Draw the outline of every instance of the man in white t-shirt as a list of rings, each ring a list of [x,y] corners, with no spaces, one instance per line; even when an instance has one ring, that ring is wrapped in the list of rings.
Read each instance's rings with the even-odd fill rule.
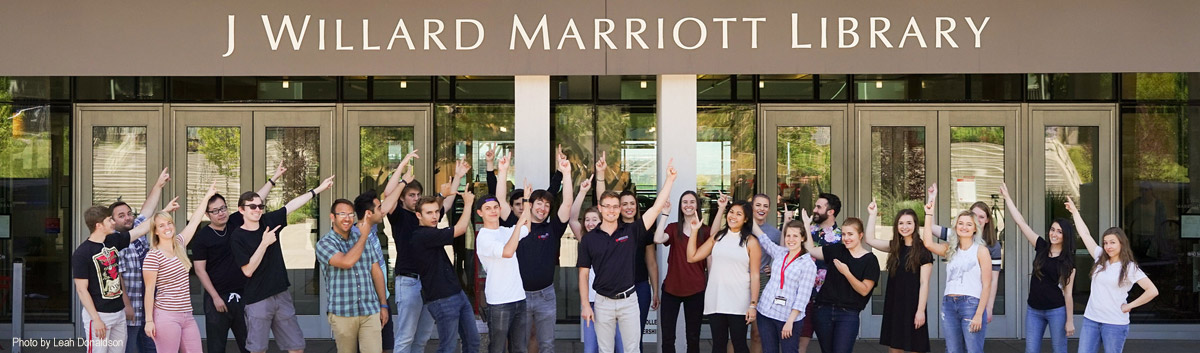
[[[526,204],[518,221],[512,228],[500,226],[500,204],[494,196],[484,196],[475,212],[483,219],[483,227],[476,232],[476,253],[487,275],[485,285],[487,323],[489,330],[489,343],[488,352],[493,353],[525,353],[528,347],[529,333],[528,317],[526,311],[526,297],[517,259],[515,255],[520,240],[529,234],[530,206]],[[525,190],[532,190],[527,184]]]

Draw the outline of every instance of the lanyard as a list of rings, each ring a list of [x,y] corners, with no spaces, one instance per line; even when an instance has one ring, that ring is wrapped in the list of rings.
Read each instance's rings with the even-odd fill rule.
[[[784,283],[786,279],[786,271],[790,264],[794,262],[803,255],[798,255],[794,257],[789,261],[784,261],[781,267],[780,280],[780,289],[784,289]],[[785,257],[786,260],[786,254]]]

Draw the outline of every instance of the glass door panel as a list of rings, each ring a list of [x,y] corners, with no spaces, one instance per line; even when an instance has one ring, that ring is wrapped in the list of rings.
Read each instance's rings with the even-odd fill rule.
[[[895,237],[894,221],[896,213],[903,209],[911,209],[918,212],[919,223],[924,221],[925,188],[935,176],[927,170],[937,170],[936,145],[935,141],[937,114],[936,110],[880,110],[864,109],[859,111],[859,136],[864,136],[859,141],[859,167],[858,184],[866,186],[867,193],[860,193],[856,203],[849,203],[841,212],[862,216],[866,215],[865,207],[874,199],[879,209],[880,219],[872,230],[877,238],[889,240]],[[878,337],[882,323],[884,293],[889,285],[887,269],[888,252],[873,250],[880,263],[880,279],[871,294],[869,309],[865,311],[862,333],[864,337]],[[930,299],[926,317],[936,318],[931,312],[937,313],[937,302]],[[930,334],[936,333],[936,319],[929,319]],[[929,293],[936,293],[937,286],[931,279]]]
[[[890,240],[896,235],[894,228],[895,215],[902,209],[912,209],[918,213],[918,224],[923,223],[926,186],[936,178],[937,163],[936,152],[937,110],[900,110],[895,108],[871,107],[859,110],[859,136],[858,147],[861,152],[858,159],[859,171],[857,182],[866,187],[858,189],[869,192],[861,193],[855,198],[843,196],[843,200],[856,200],[857,202],[843,202],[842,217],[860,216],[866,222],[866,206],[874,199],[879,207],[879,220],[873,232],[879,239]],[[868,308],[863,312],[862,337],[878,337],[883,314],[886,289],[890,283],[886,265],[889,254],[878,249],[873,249],[881,268],[880,278],[871,295]],[[939,301],[930,299],[927,306],[927,318],[937,318]],[[930,298],[935,298],[941,285],[930,279]],[[927,320],[931,335],[936,335],[938,324],[936,319]],[[935,277],[939,270],[935,265],[934,271]]]
[[[1071,219],[1063,204],[1068,196],[1073,198],[1094,239],[1106,229],[1117,224],[1117,210],[1116,186],[1117,169],[1114,164],[1116,107],[1110,104],[1067,105],[1039,104],[1028,107],[1031,119],[1029,147],[1031,151],[1045,151],[1030,154],[1032,181],[1029,190],[1030,226],[1042,235],[1056,218]],[[1085,309],[1090,292],[1090,271],[1093,261],[1076,237],[1075,261],[1077,273],[1074,286],[1074,312],[1078,323]],[[1125,231],[1132,239],[1135,228],[1126,227]],[[1130,221],[1131,216],[1127,214],[1125,221]]]
[[[206,106],[172,106],[170,114],[175,117],[172,156],[170,163],[175,172],[173,176],[176,181],[173,194],[178,196],[181,209],[174,213],[175,219],[186,219],[196,207],[207,207],[207,200],[201,200],[210,184],[217,183],[217,190],[226,200],[226,213],[237,212],[236,205],[239,194],[255,188],[250,184],[251,150],[250,146],[252,130],[251,112]],[[194,313],[199,317],[203,317],[203,288],[198,280],[192,280],[191,285],[191,299]]]
[[[937,217],[941,225],[950,225],[953,217],[961,212],[979,208],[994,221],[983,227],[992,229],[992,244],[1000,249],[1000,260],[993,259],[992,269],[995,298],[992,310],[992,321],[988,324],[987,337],[1018,337],[1017,326],[1021,316],[1012,312],[1022,306],[1024,296],[1018,284],[1020,271],[1009,271],[1028,259],[1018,248],[1019,242],[1009,242],[1016,233],[1009,234],[1004,202],[999,193],[1000,183],[1008,183],[1010,190],[1017,188],[1018,146],[1015,136],[1008,132],[1015,132],[1019,106],[980,107],[952,106],[939,111],[939,159],[950,168],[939,174],[939,205],[943,205]],[[944,277],[938,277],[944,283]]]
[[[369,105],[356,106],[352,105],[342,109],[345,120],[345,151],[339,154],[352,157],[346,158],[345,170],[338,174],[348,176],[341,182],[346,192],[339,197],[351,198],[373,188],[381,199],[388,180],[405,155],[416,149],[422,157],[409,162],[414,168],[415,180],[429,180],[430,173],[427,162],[432,160],[433,151],[428,147],[428,137],[427,121],[430,115],[429,105],[397,105],[393,106]],[[379,226],[378,234],[387,265],[384,269],[388,292],[394,288],[394,262],[397,252],[390,223],[386,221]]]
[[[255,136],[262,136],[254,139],[254,165],[251,169],[255,184],[265,183],[281,162],[287,170],[277,182],[266,202],[268,211],[283,207],[290,200],[319,185],[321,181],[334,173],[332,130],[334,112],[332,107],[278,109],[260,108],[253,111]],[[343,190],[336,185],[333,189],[321,194],[301,208],[290,213],[287,226],[280,231],[279,238],[291,286],[289,290],[306,337],[326,337],[329,333],[328,321],[320,314],[327,299],[320,282],[319,266],[315,258],[315,242],[330,228],[325,213],[334,199],[342,197]]]
[[[54,247],[72,249],[89,236],[82,218],[83,211],[94,205],[106,206],[118,200],[128,202],[138,214],[148,188],[156,179],[163,167],[162,160],[163,132],[162,128],[163,114],[161,105],[76,105],[75,131],[78,132],[74,140],[79,149],[76,161],[79,171],[74,190],[78,196],[74,198],[74,212],[72,224],[80,225],[73,228],[73,239],[67,238]],[[75,293],[67,286],[61,291],[72,298],[72,313],[78,313],[80,309]],[[83,326],[76,325],[77,334],[83,333]],[[169,199],[160,201],[160,208]],[[49,305],[55,301],[45,300]],[[31,266],[37,265],[31,260]],[[50,294],[50,299],[57,295]]]
[[[846,125],[847,112],[845,106],[764,105],[761,109],[762,122],[759,127],[761,155],[759,171],[757,181],[760,192],[768,195],[775,204],[777,210],[782,211],[781,202],[787,205],[789,210],[800,208],[811,210],[819,193],[832,193],[844,196],[847,160]],[[766,216],[768,224],[781,225],[778,212],[772,212]]]

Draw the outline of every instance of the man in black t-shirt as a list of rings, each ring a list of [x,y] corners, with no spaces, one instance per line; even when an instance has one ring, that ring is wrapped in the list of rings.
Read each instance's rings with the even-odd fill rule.
[[[555,324],[557,319],[557,303],[554,285],[555,272],[559,264],[561,238],[565,233],[570,215],[573,194],[570,162],[558,147],[557,172],[564,177],[564,198],[556,214],[549,214],[554,195],[546,190],[537,190],[529,194],[532,220],[529,235],[520,240],[516,254],[526,297],[527,322],[536,339],[539,353],[554,353]],[[505,196],[507,185],[498,185],[496,198],[500,203],[500,219],[506,219],[516,214]],[[496,173],[506,177],[510,164],[510,156],[505,156],[499,162]]]
[[[280,349],[295,353],[302,352],[305,346],[303,334],[296,318],[294,305],[288,289],[290,285],[281,248],[277,241],[277,234],[287,224],[287,215],[303,206],[332,185],[334,177],[330,176],[317,187],[289,201],[283,208],[270,212],[264,213],[266,205],[261,197],[253,192],[246,192],[239,197],[238,207],[243,219],[242,226],[232,230],[231,251],[234,260],[247,278],[242,295],[244,300],[247,331],[246,350],[253,352],[265,352],[272,332]]]
[[[652,235],[648,230],[665,206],[677,173],[669,161],[664,183],[660,189],[653,205],[640,217],[635,217],[631,223],[620,222],[620,196],[613,192],[606,192],[600,198],[601,224],[586,235],[580,243],[578,264],[579,272],[579,293],[581,300],[581,316],[586,324],[595,324],[597,341],[603,352],[611,352],[614,346],[616,328],[621,328],[622,346],[626,353],[640,353],[640,341],[638,295],[635,290],[634,269],[637,249],[652,240]],[[596,270],[596,278],[592,286],[598,295],[595,301],[595,313],[588,303],[588,277],[593,266]]]
[[[471,212],[464,212],[452,228],[437,229],[436,226],[442,214],[436,198],[427,195],[417,202],[419,226],[414,230],[408,246],[415,250],[424,303],[435,321],[439,336],[438,353],[449,353],[454,352],[457,339],[462,338],[462,353],[478,353],[480,344],[480,337],[476,327],[473,307],[461,287],[452,265],[444,251],[444,247],[452,244],[455,238],[464,235],[470,225]],[[462,194],[465,209],[470,210],[475,197],[469,190]]]
[[[127,334],[125,308],[123,297],[124,292],[120,276],[118,251],[128,247],[131,240],[135,240],[149,233],[154,222],[143,222],[127,232],[113,232],[115,224],[109,209],[102,206],[93,206],[84,212],[84,221],[90,232],[90,236],[77,247],[72,256],[72,274],[76,291],[83,309],[81,314],[90,352],[103,352],[124,353]],[[157,207],[156,203],[143,210],[147,214],[153,214]]]
[[[227,345],[227,339],[212,339],[217,337],[225,338],[232,329],[239,350],[243,353],[247,353],[246,346],[247,331],[242,296],[246,278],[232,256],[230,230],[240,228],[243,223],[243,215],[239,212],[230,212],[225,199],[222,195],[216,194],[207,201],[206,213],[210,223],[205,227],[199,229],[189,245],[196,274],[203,289],[204,316],[207,335],[206,352],[211,353],[225,353]],[[286,170],[281,162],[272,176],[256,193],[265,199]]]

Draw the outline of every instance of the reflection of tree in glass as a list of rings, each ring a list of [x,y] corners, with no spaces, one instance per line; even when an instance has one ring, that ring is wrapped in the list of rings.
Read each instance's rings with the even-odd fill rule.
[[[784,196],[784,202],[808,209],[812,208],[817,194],[823,192],[831,192],[831,168],[830,127],[782,127],[777,129],[776,159],[778,178],[777,182],[780,188],[780,194]]]
[[[880,215],[893,215],[901,208],[921,208],[925,195],[925,152],[924,148],[925,136],[923,128],[903,127],[874,127],[872,131],[872,160],[873,194],[880,206]]]
[[[268,150],[268,175],[274,172],[274,168],[280,160],[287,170],[278,183],[282,193],[268,201],[272,204],[272,209],[282,207],[283,203],[306,192],[311,188],[319,184],[319,145],[320,137],[318,128],[271,128],[267,130]],[[289,215],[289,223],[295,223],[303,220],[317,217],[317,202],[309,202],[305,206]]]
[[[1122,158],[1122,166],[1128,179],[1144,181],[1179,182],[1189,182],[1188,168],[1178,162],[1187,159],[1185,146],[1181,147],[1181,142],[1187,141],[1190,124],[1184,107],[1168,105],[1157,105],[1155,106],[1137,106],[1134,114],[1127,114],[1122,120],[1122,144],[1125,148],[1124,154],[1136,158]]]
[[[360,127],[360,174],[361,178],[360,190],[364,191],[372,189],[382,192],[387,177],[396,167],[404,155],[410,152],[413,147],[414,135],[412,128],[404,127]],[[390,150],[393,145],[399,145],[400,149],[393,154]]]
[[[703,191],[712,191],[721,190],[740,200],[748,199],[757,190],[756,185],[757,165],[756,154],[755,111],[753,105],[715,105],[699,107],[697,117],[697,142],[718,142],[723,144],[721,155],[717,156],[705,155],[697,155],[700,159],[719,158],[728,160],[728,170],[725,169],[725,161],[721,161],[718,181],[709,176],[712,171],[698,171],[697,187]]]
[[[204,155],[205,159],[210,163],[210,167],[215,167],[219,175],[224,176],[225,184],[223,190],[232,190],[237,188],[228,184],[235,178],[240,170],[240,129],[235,127],[205,127],[197,129],[197,151]]]
[[[480,104],[476,105],[443,105],[437,107],[435,122],[437,135],[435,153],[435,184],[425,183],[426,194],[437,193],[437,186],[450,181],[453,175],[453,164],[460,156],[471,158],[477,155],[474,149],[481,147],[478,142],[500,142],[507,151],[512,149],[511,141],[515,140],[514,129],[515,106],[510,104]],[[483,166],[472,164],[472,171],[464,178],[468,185],[473,181],[472,176],[484,171]],[[514,154],[514,159],[520,158]],[[481,151],[478,155],[483,156]]]

